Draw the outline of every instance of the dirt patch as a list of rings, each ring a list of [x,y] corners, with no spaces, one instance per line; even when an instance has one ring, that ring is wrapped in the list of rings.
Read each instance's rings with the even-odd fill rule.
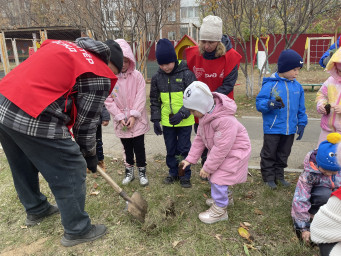
[[[1,256],[11,256],[15,255],[18,256],[22,256],[31,255],[38,252],[43,248],[43,244],[49,239],[47,238],[42,238],[28,245],[22,245],[18,248],[13,249],[9,251],[3,252],[0,255]]]

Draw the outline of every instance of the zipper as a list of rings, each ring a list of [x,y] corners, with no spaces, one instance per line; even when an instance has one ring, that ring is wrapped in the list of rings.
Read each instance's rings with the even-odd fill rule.
[[[270,128],[270,130],[271,130],[276,120],[277,116],[278,115],[276,115],[272,124]]]
[[[168,77],[168,86],[169,98],[169,102],[171,114],[174,114],[172,109],[171,96],[171,89],[170,80]]]
[[[287,82],[285,81],[287,96],[287,120],[286,135],[290,134],[289,133],[289,119],[290,107],[290,103],[289,92]]]

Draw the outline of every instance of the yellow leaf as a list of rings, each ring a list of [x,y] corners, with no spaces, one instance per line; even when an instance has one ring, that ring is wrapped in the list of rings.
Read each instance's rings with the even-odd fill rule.
[[[239,235],[244,238],[247,239],[251,238],[250,237],[250,234],[249,233],[245,228],[241,227],[239,227],[238,230]]]

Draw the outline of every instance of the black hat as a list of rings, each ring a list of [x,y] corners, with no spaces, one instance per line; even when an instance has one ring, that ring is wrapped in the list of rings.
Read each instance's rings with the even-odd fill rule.
[[[177,60],[177,58],[174,47],[170,41],[168,39],[164,38],[158,41],[156,48],[156,58],[159,65],[167,64],[169,63],[176,62]]]
[[[303,66],[303,60],[301,56],[295,51],[291,49],[287,49],[287,50],[282,51],[279,57],[278,62],[278,73],[284,73],[298,67],[302,68]]]
[[[108,40],[104,42],[110,49],[111,54],[110,57],[110,62],[116,66],[120,74],[123,66],[123,53],[121,48],[119,44],[113,40],[109,40],[111,39]]]

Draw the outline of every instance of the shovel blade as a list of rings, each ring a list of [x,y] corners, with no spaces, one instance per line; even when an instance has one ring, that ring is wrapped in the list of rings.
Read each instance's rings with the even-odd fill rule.
[[[131,198],[131,201],[128,202],[128,212],[142,223],[145,221],[145,217],[147,212],[148,207],[148,203],[142,197],[138,192],[134,192]]]

